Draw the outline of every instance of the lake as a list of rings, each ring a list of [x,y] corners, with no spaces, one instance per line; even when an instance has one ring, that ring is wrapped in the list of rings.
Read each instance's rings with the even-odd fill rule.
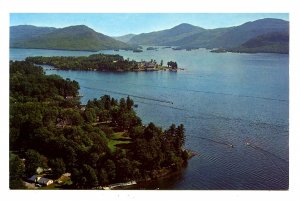
[[[133,59],[137,61],[154,59],[159,62],[163,60],[164,64],[169,61],[176,61],[179,67],[185,69],[177,72],[162,71],[150,72],[122,72],[114,73],[110,72],[46,70],[46,74],[58,74],[65,78],[73,79],[79,82],[82,103],[86,103],[88,99],[98,98],[105,94],[118,98],[130,95],[138,106],[135,110],[142,119],[144,124],[152,122],[166,129],[173,123],[177,124],[184,123],[186,130],[186,148],[194,151],[198,154],[190,160],[186,169],[168,179],[160,180],[139,186],[143,189],[248,189],[288,189],[289,181],[289,56],[282,54],[249,54],[227,53],[212,53],[204,49],[186,51],[160,47],[157,51],[146,51],[144,46],[144,53],[134,53],[130,51],[102,51],[98,53],[119,54],[126,58]],[[78,56],[95,54],[92,52],[26,49],[10,49],[10,60],[22,60],[29,56]]]

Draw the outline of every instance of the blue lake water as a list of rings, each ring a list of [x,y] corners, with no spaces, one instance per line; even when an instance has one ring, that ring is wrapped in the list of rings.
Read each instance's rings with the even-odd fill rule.
[[[75,79],[81,86],[80,92],[83,96],[81,100],[84,104],[89,99],[97,98],[105,94],[118,98],[130,95],[138,105],[137,112],[145,124],[151,122],[166,128],[173,123],[177,124],[184,123],[186,130],[186,148],[194,151],[199,154],[190,160],[188,166],[183,172],[168,179],[156,181],[141,187],[148,189],[154,188],[169,189],[287,189],[289,181],[289,77],[289,56],[278,54],[248,54],[226,53],[211,53],[207,50],[203,49],[189,51],[181,50],[177,51],[161,48],[157,51],[145,51],[141,53],[134,53],[130,51],[100,51],[101,53],[118,54],[137,61],[154,59],[158,61],[176,61],[183,70],[176,72],[163,71],[153,72],[124,72],[120,73],[102,72],[64,71],[46,70],[47,74],[58,74],[65,78]],[[23,49],[10,49],[10,60],[22,60],[28,56],[78,56],[94,54],[94,52]]]

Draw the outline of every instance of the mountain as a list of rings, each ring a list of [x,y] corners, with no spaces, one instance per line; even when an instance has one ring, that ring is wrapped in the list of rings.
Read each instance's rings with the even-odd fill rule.
[[[96,32],[92,29],[84,25],[72,26],[58,29],[50,27],[37,27],[28,25],[14,26],[10,28],[10,43],[11,47],[20,48],[62,49],[65,50],[81,50],[96,51],[106,49],[134,49],[138,45],[147,45],[154,46],[158,45],[165,46],[178,46],[181,48],[221,48],[225,49],[242,48],[248,48],[246,44],[256,44],[260,40],[265,40],[257,37],[272,37],[264,34],[275,33],[289,33],[289,22],[284,20],[267,18],[245,23],[239,26],[211,29],[206,29],[185,23],[181,24],[170,29],[136,35],[130,34],[124,36],[113,38]],[[273,49],[279,49],[283,50],[282,43],[280,47],[275,43]],[[270,48],[261,49],[261,51],[269,50]],[[286,44],[284,52],[289,48]],[[253,41],[247,42],[253,39]]]
[[[229,48],[237,47],[238,46],[253,38],[263,34],[274,32],[288,32],[289,30],[289,24],[288,22],[283,20],[277,19],[266,18],[266,19],[257,20],[252,22],[248,22],[239,26],[234,27],[229,29],[224,33],[220,36],[216,38],[211,42],[210,47]]]
[[[158,45],[179,46],[183,48],[194,48],[198,47],[207,48],[232,48],[237,47],[241,45],[247,41],[260,35],[273,32],[288,32],[289,28],[289,22],[284,20],[267,18],[249,22],[248,22],[238,26],[224,28],[210,29],[205,29],[195,26],[188,24],[182,24],[170,29],[155,32],[139,34],[139,35],[133,37],[129,42],[130,44],[145,45]]]
[[[181,38],[189,37],[197,33],[202,33],[200,32],[205,31],[205,29],[185,23],[184,23],[170,29],[148,33],[143,33],[135,36],[131,38],[128,42],[129,44],[142,45],[172,45],[176,44],[176,41],[183,39]]]
[[[84,25],[78,25],[76,26],[71,26],[54,30],[47,33],[42,34],[38,34],[34,36],[29,38],[25,37],[21,40],[15,40],[14,35],[10,38],[11,42],[11,47],[18,48],[27,48],[50,49],[72,50],[95,51],[106,49],[131,49],[131,46],[125,43],[116,40],[110,37],[100,33],[95,32],[94,30]]]
[[[260,52],[277,53],[281,53],[285,54],[289,53],[289,33],[287,32],[274,32],[270,33],[264,34],[251,39],[244,43],[240,46],[236,48],[229,49],[229,51],[234,52],[240,52],[253,53]]]
[[[11,26],[10,29],[10,42],[15,41],[13,42],[18,42],[30,39],[50,33],[56,30],[56,28],[52,27],[38,27],[30,25],[21,25],[17,26]]]
[[[119,41],[126,43],[133,37],[137,35],[135,34],[128,34],[126,35],[114,37],[113,38]]]

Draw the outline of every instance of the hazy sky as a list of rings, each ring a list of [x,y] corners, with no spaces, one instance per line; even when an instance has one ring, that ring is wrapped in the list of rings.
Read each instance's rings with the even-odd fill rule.
[[[130,33],[136,34],[154,31],[171,28],[181,23],[187,23],[206,28],[214,28],[234,26],[242,24],[246,22],[264,18],[275,18],[287,20],[289,19],[288,13],[240,13],[228,14],[206,13],[196,14],[192,13],[180,14],[162,13],[164,14],[146,13],[138,13],[130,14],[126,13],[114,14],[94,14],[90,13],[86,14],[51,14],[53,13],[45,14],[47,13],[36,14],[24,13],[20,14],[14,13],[10,15],[10,26],[19,25],[24,25],[49,26],[59,28],[74,25],[84,24],[101,33],[112,36],[118,36]]]

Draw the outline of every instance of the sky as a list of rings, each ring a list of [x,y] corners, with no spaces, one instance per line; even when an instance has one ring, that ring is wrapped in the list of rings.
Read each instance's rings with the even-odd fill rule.
[[[87,13],[58,13],[10,13],[10,26],[21,25],[30,25],[52,27],[60,28],[73,25],[86,25],[98,32],[111,36],[119,36],[131,33],[136,34],[151,32],[171,28],[181,23],[187,23],[209,29],[214,28],[227,27],[240,25],[246,22],[264,18],[275,18],[288,20],[290,16],[286,13],[206,13],[162,13],[134,13],[130,14],[126,13],[103,13],[99,14]]]

